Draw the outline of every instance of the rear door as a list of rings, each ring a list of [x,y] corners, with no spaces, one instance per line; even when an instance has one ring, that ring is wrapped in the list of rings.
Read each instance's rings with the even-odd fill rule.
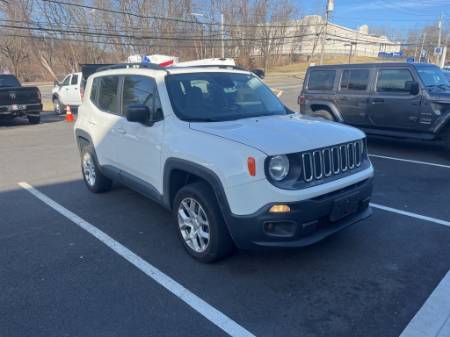
[[[72,75],[69,86],[68,86],[66,91],[67,95],[67,104],[77,106],[81,104],[80,88],[79,81],[80,83],[80,78],[81,76],[77,73],[73,74]]]
[[[91,105],[91,110],[87,118],[87,122],[89,126],[89,132],[93,139],[95,149],[100,165],[105,166],[116,167],[116,152],[120,143],[120,138],[122,135],[119,125],[121,118],[119,106],[119,97],[118,93],[120,76],[103,76],[101,77],[96,77],[93,81],[90,97]]]
[[[62,104],[66,105],[70,105],[70,87],[72,76],[72,74],[70,74],[66,76],[62,82],[58,92],[59,99]]]
[[[354,69],[345,69],[342,71],[338,89],[336,96],[336,103],[341,113],[345,123],[364,126],[368,124],[367,109],[369,94],[369,83],[371,72],[369,68],[356,68]]]
[[[376,127],[404,129],[409,129],[416,128],[418,122],[421,98],[420,94],[414,95],[410,94],[408,87],[410,82],[417,81],[412,72],[406,67],[401,67],[395,68],[391,67],[387,68],[379,67],[377,70],[375,86],[374,90],[370,97],[368,111],[368,116],[372,125]]]

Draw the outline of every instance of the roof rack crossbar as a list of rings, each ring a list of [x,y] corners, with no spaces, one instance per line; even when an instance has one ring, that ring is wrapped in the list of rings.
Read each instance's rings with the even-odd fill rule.
[[[210,64],[208,65],[201,65],[181,66],[177,66],[167,67],[167,69],[171,70],[189,68],[216,68],[229,69],[242,70],[246,70],[243,68],[238,66],[232,65],[223,65],[219,64],[215,65],[214,64]]]
[[[157,64],[147,63],[121,63],[119,64],[109,65],[102,67],[99,68],[95,71],[100,71],[117,69],[132,68],[142,68],[158,70],[164,70],[167,72],[166,68],[162,67]]]

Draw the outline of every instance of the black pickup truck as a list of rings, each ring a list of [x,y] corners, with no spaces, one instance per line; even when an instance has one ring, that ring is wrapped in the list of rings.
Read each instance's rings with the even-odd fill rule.
[[[42,110],[41,93],[37,87],[23,87],[15,76],[8,74],[0,74],[0,119],[11,119],[17,117],[26,116],[30,124],[38,124],[40,121],[40,115]]]

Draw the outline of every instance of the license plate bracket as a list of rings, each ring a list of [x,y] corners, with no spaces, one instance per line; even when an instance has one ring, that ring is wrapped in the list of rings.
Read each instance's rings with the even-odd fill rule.
[[[340,220],[356,212],[359,206],[359,202],[358,193],[347,195],[343,197],[336,199],[333,204],[332,210],[329,217],[330,221],[335,222]]]

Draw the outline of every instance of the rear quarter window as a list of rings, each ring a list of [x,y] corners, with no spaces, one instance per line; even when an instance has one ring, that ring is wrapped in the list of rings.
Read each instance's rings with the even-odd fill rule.
[[[119,112],[117,104],[117,90],[118,86],[119,78],[118,76],[105,76],[103,77],[98,77],[94,79],[91,91],[90,97],[92,102],[102,111],[114,114],[118,114]]]
[[[314,70],[310,72],[309,77],[308,84],[307,88],[310,90],[332,90],[333,88],[336,74],[336,70]]]

